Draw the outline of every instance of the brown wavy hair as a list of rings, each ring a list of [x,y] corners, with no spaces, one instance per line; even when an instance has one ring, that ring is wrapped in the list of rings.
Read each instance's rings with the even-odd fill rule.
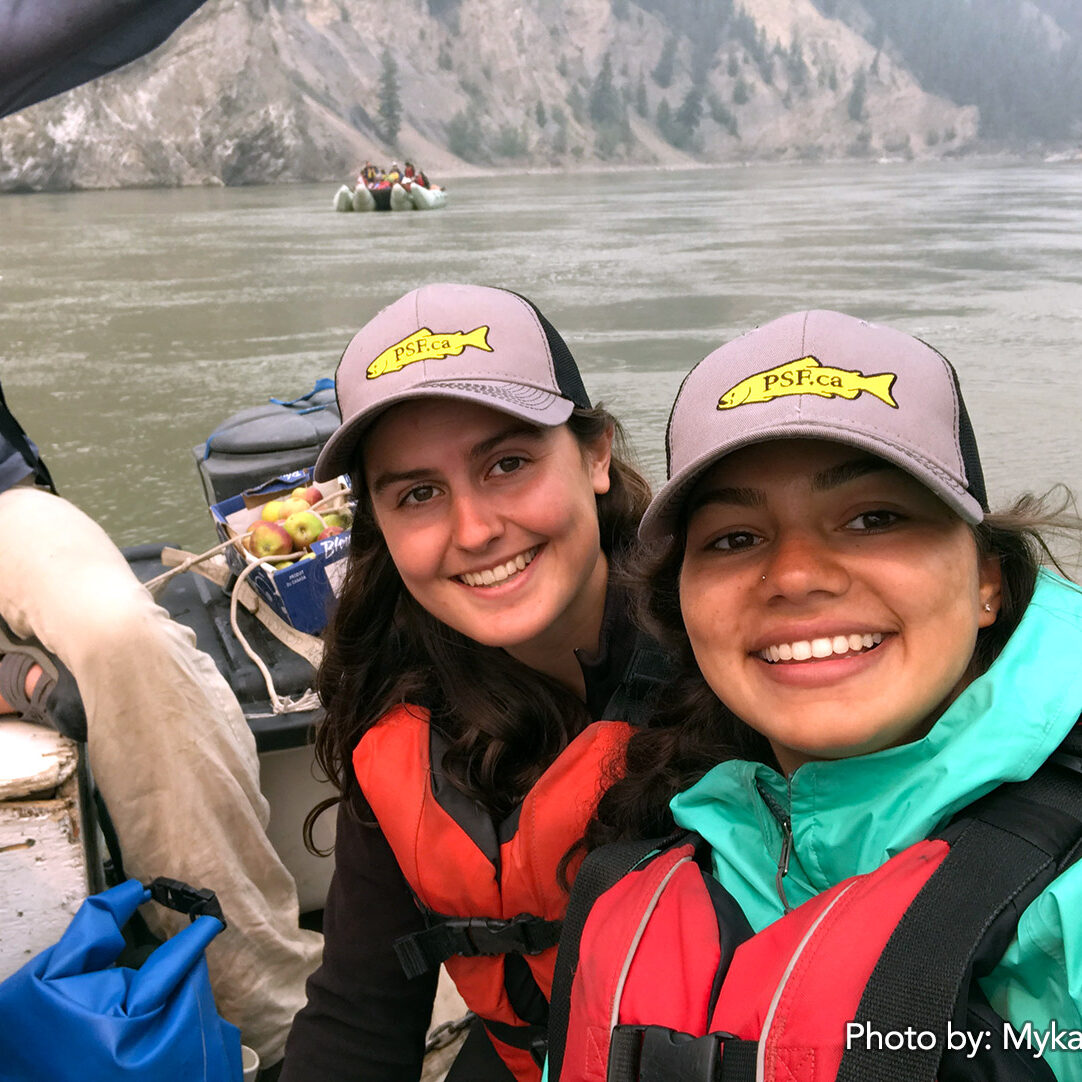
[[[572,737],[591,720],[582,701],[557,681],[526,666],[501,649],[480,644],[431,616],[405,589],[376,522],[359,460],[352,471],[353,490],[358,496],[348,564],[339,603],[325,634],[325,655],[317,676],[317,688],[326,713],[315,734],[315,759],[339,792],[316,806],[305,819],[306,847],[317,852],[311,833],[318,815],[344,798],[352,809],[358,796],[351,756],[362,735],[393,707],[406,702],[424,706],[451,742],[442,762],[452,783],[499,819],[510,813]],[[583,451],[611,431],[614,435],[608,492],[596,496],[601,547],[612,568],[618,568],[632,548],[638,524],[651,496],[648,484],[631,462],[621,424],[602,405],[589,409],[576,408],[566,423]]]
[[[735,758],[753,760],[780,769],[766,738],[739,719],[712,691],[697,666],[680,610],[679,579],[687,536],[683,523],[674,537],[642,549],[626,571],[635,589],[638,621],[670,649],[675,666],[672,682],[648,725],[635,733],[628,744],[626,774],[605,793],[584,836],[587,850],[617,840],[666,836],[676,828],[668,806],[671,798],[696,782],[718,763]],[[1078,553],[1082,528],[1073,496],[1064,486],[1057,486],[1042,496],[1024,495],[1005,511],[987,515],[973,530],[979,556],[997,555],[1002,573],[1002,600],[996,622],[979,630],[971,668],[975,676],[987,671],[1012,635],[1032,597],[1039,569],[1047,563],[1069,578],[1046,538],[1058,535],[1072,541]]]

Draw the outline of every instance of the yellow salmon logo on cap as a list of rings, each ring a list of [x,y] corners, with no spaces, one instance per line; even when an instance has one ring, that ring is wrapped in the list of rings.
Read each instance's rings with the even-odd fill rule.
[[[395,372],[412,363],[460,355],[469,346],[489,352],[493,351],[487,342],[488,326],[482,325],[469,332],[455,332],[435,333],[427,328],[422,328],[383,351],[366,369],[367,379],[373,379],[390,372]]]
[[[744,379],[721,396],[717,410],[730,409],[742,405],[767,402],[782,396],[808,394],[826,398],[839,397],[852,400],[865,391],[894,409],[898,407],[890,392],[897,375],[890,373],[884,373],[867,376],[857,370],[845,370],[823,365],[813,356],[806,356]]]

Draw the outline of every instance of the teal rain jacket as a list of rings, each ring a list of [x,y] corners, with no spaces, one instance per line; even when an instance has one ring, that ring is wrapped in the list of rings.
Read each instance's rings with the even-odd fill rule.
[[[890,857],[931,833],[957,812],[1001,783],[1029,778],[1062,741],[1082,712],[1082,591],[1057,576],[1042,571],[1033,599],[1016,631],[990,670],[968,686],[921,741],[863,756],[804,764],[788,778],[760,763],[737,760],[722,763],[670,803],[678,825],[699,832],[712,845],[715,876],[739,902],[756,932],[784,914],[776,883],[783,838],[782,829],[755,785],[767,791],[791,821],[792,851],[782,887],[792,908],[844,879],[873,870]],[[1045,1058],[1059,1079],[1082,1079],[1082,1031],[1082,1014],[1082,864],[1074,864],[1023,912],[1014,941],[982,985],[996,1011],[1020,1029],[1032,1022],[1033,1043],[1057,1026],[1060,1048],[1045,1047]]]

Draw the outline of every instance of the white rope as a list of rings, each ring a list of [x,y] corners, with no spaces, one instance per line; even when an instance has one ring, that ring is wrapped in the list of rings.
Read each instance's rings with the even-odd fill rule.
[[[274,686],[272,675],[263,661],[251,646],[239,627],[237,612],[239,601],[239,587],[257,566],[282,560],[282,556],[270,557],[253,557],[252,560],[237,577],[231,593],[230,608],[230,622],[232,630],[245,652],[262,674],[274,714],[292,713],[313,710],[321,704],[315,690],[308,689],[297,699],[278,695]]]
[[[290,554],[258,557],[244,548],[243,543],[251,534],[250,530],[243,534],[239,534],[197,555],[190,554],[176,566],[143,584],[155,599],[172,578],[219,554],[234,545],[246,560],[246,566],[236,577],[230,590],[230,626],[245,653],[257,667],[263,677],[274,715],[315,710],[321,705],[318,695],[312,688],[306,689],[297,699],[277,694],[270,670],[248,641],[239,625],[237,614],[242,585],[255,568],[265,564],[272,564],[290,558]],[[351,489],[347,485],[310,505],[309,510],[318,514],[318,509],[330,504],[329,510],[345,509]]]
[[[242,538],[232,538],[196,555],[191,554],[178,565],[142,584],[152,595],[156,599],[170,580],[181,573],[190,569],[196,565],[209,559],[238,543]]]

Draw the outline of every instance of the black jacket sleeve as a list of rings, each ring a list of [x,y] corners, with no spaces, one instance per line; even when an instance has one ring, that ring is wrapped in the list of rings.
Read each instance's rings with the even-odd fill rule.
[[[333,876],[324,913],[324,950],[322,964],[308,980],[306,1005],[296,1016],[288,1040],[280,1082],[408,1082],[420,1078],[425,1038],[432,1012],[437,978],[435,973],[407,980],[393,950],[394,939],[424,927],[422,916],[384,835],[377,827],[364,825],[344,804],[339,805]],[[366,808],[361,816],[372,819]]]

